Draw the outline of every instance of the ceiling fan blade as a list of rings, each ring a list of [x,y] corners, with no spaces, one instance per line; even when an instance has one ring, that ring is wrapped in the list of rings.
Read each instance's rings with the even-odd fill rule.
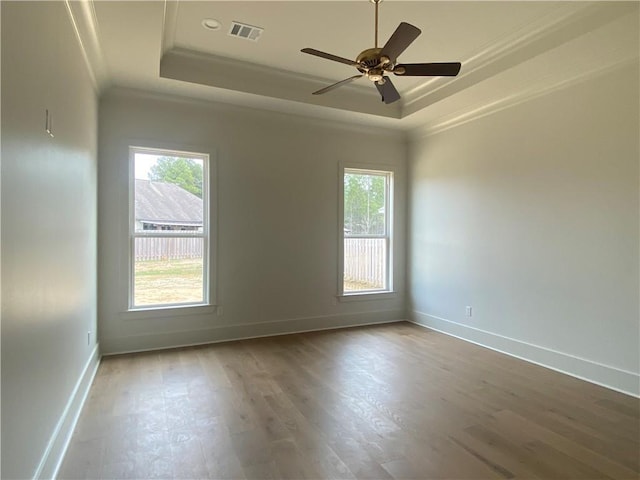
[[[314,92],[313,91],[313,95],[318,95],[323,94],[338,87],[348,83],[354,80],[361,78],[364,75],[357,75],[352,77],[351,77],[333,84]]]
[[[386,104],[393,103],[401,98],[399,93],[391,81],[391,79],[385,76],[385,83],[380,86],[377,82],[375,85],[382,97],[382,101]]]
[[[359,65],[354,61],[341,57],[331,54],[327,53],[311,48],[303,48],[301,52],[316,56],[330,60],[342,63],[353,66]]]
[[[395,62],[398,56],[421,34],[421,30],[416,27],[405,22],[402,22],[391,36],[382,49],[380,55],[385,56],[391,59],[391,62]]]
[[[401,76],[457,76],[461,68],[461,63],[457,62],[448,62],[444,63],[430,63],[408,64],[399,64],[395,66],[394,71],[395,74]]]

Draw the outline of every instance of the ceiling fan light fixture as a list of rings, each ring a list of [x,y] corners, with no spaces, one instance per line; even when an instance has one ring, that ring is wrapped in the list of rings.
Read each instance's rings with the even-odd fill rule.
[[[381,70],[377,69],[373,69],[369,71],[367,75],[369,79],[373,82],[380,82],[384,77],[383,73]]]
[[[222,24],[218,20],[210,18],[204,18],[201,23],[204,28],[208,30],[218,30],[221,28]]]

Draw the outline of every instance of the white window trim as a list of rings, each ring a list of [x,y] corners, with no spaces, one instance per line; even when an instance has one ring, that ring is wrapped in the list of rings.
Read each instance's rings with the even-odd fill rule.
[[[393,253],[394,249],[394,187],[396,172],[395,166],[384,164],[369,164],[346,162],[339,162],[338,177],[338,257],[337,299],[341,302],[375,300],[381,300],[389,298],[394,298],[398,295],[394,290],[394,278],[395,274]],[[387,289],[350,292],[344,292],[344,180],[345,170],[357,170],[365,174],[369,172],[373,174],[388,173],[388,190],[385,205],[385,209],[388,214],[386,221],[386,235],[363,235],[354,238],[388,238],[385,270],[386,274]]]
[[[138,320],[164,318],[172,318],[183,317],[193,315],[211,315],[219,313],[219,307],[214,305],[190,304],[190,305],[163,307],[152,307],[138,308],[118,313],[119,317],[126,320]]]
[[[165,146],[160,141],[151,146],[141,146],[130,144],[129,149],[129,180],[127,233],[128,237],[127,262],[127,310],[123,313],[129,318],[145,318],[149,316],[160,317],[162,312],[169,314],[180,312],[204,312],[217,305],[217,274],[217,164],[214,150],[210,149],[207,153],[200,148]],[[162,154],[192,158],[204,159],[203,168],[203,189],[203,233],[190,235],[186,234],[139,232],[135,232],[135,153],[158,155]],[[134,247],[135,237],[192,237],[203,238],[203,302],[191,302],[137,306],[133,306],[134,294]],[[215,221],[211,221],[212,215]]]

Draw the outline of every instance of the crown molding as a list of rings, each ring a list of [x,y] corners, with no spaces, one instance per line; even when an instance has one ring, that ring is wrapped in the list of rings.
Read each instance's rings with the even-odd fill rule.
[[[399,119],[401,114],[401,105],[397,103],[393,105],[385,105],[380,102],[377,91],[367,84],[355,82],[344,86],[330,96],[312,96],[312,92],[328,85],[335,81],[324,78],[252,63],[184,48],[176,43],[176,37],[179,0],[165,0],[162,33],[162,52],[160,66],[160,77],[258,95],[355,112],[369,114],[387,118]]]
[[[213,111],[225,114],[251,115],[254,119],[259,116],[270,121],[275,121],[303,123],[310,126],[384,137],[390,140],[408,140],[407,131],[401,128],[399,124],[390,119],[386,119],[333,109],[314,107],[299,103],[282,101],[263,97],[269,103],[265,105],[258,105],[252,102],[245,104],[234,102],[226,102],[219,99],[210,98],[205,101],[200,97],[194,97],[176,92],[164,92],[139,88],[113,85],[102,94],[101,101],[105,103],[123,100],[127,102],[138,100],[168,103]],[[375,119],[375,123],[370,122]]]
[[[548,78],[525,76],[513,87],[519,91],[493,92],[482,100],[470,95],[474,88],[483,88],[502,74],[510,76],[521,63],[526,76],[528,65],[533,67],[542,55],[555,55],[553,51],[580,38],[580,42],[605,25],[611,30],[620,17],[638,16],[638,2],[562,2],[550,12],[487,45],[481,46],[464,61],[461,74],[454,78],[434,78],[404,93],[402,100],[391,105],[381,103],[376,90],[363,80],[338,89],[330,95],[314,96],[312,92],[332,82],[327,79],[180,48],[175,41],[180,0],[164,0],[162,31],[158,33],[158,51],[162,54],[157,74],[163,79],[154,88],[184,94],[191,84],[201,85],[197,93],[215,101],[237,102],[240,95],[248,98],[239,104],[254,103],[265,108],[286,111],[322,110],[321,116],[362,119],[366,123],[386,123],[413,136],[418,132],[429,134],[445,130],[550,92],[623,63],[623,55],[610,51],[602,54],[599,43],[589,50],[588,63],[560,70]],[[96,90],[100,93],[110,86],[111,81],[100,43],[100,33],[93,0],[65,0],[65,4]],[[462,97],[472,99],[471,103],[460,108]],[[125,82],[120,85],[146,88],[144,83],[130,85]],[[447,99],[432,110],[427,107]],[[272,106],[283,102],[279,108]]]
[[[107,87],[110,81],[106,62],[101,46],[98,24],[93,0],[78,0],[76,1],[66,0],[64,2],[84,59],[86,64],[95,90],[99,93]]]
[[[174,48],[178,14],[178,6],[179,0],[165,0],[164,6],[162,30],[162,41],[160,59],[168,51]]]
[[[462,74],[452,79],[434,79],[418,86],[404,94],[402,118],[417,112],[433,104],[518,65],[587,33],[597,29],[622,16],[638,11],[638,2],[600,2],[581,5],[577,11],[574,2],[567,2],[536,20],[484,47],[462,63]]]
[[[612,72],[630,67],[639,65],[640,59],[636,57],[632,58],[627,57],[610,64],[596,66],[569,77],[553,83],[549,83],[536,87],[522,90],[514,94],[503,97],[497,100],[476,105],[470,108],[439,119],[433,122],[409,131],[409,138],[414,141],[449,130],[471,122],[536,99]]]
[[[637,9],[638,5],[633,2],[603,2],[580,4],[565,2],[546,14],[479,49],[463,62],[462,74],[454,78],[434,78],[402,94],[404,99],[393,105],[384,105],[372,100],[377,99],[376,92],[355,83],[344,87],[329,96],[310,96],[311,92],[331,82],[321,78],[185,49],[176,45],[175,40],[179,1],[166,0],[162,38],[163,55],[160,68],[161,77],[242,92],[390,118],[403,119],[432,105],[579,37]]]
[[[385,118],[400,119],[401,105],[381,103],[376,89],[353,86],[346,86],[329,95],[321,96],[314,95],[310,93],[326,85],[326,81],[307,75],[223,57],[202,53],[180,48],[174,48],[164,54],[160,63],[160,77],[165,78],[275,98],[347,111],[372,115]]]

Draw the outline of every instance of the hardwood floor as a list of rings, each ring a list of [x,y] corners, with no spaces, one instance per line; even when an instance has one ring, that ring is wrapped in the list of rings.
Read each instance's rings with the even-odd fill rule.
[[[104,358],[62,466],[58,478],[341,478],[385,479],[404,478],[439,479],[529,478],[552,479],[639,478],[640,400],[630,397],[407,323],[293,335],[158,352]]]

